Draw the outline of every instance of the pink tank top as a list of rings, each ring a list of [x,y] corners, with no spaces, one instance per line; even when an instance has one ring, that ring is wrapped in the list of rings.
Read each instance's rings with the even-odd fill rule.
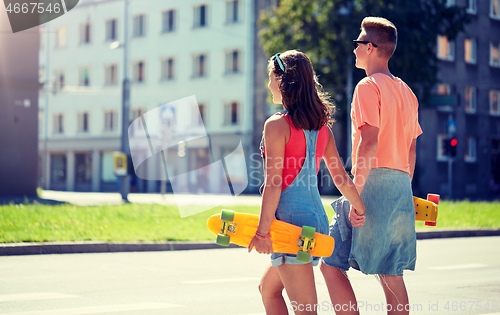
[[[281,113],[276,114],[285,117],[290,127],[291,132],[289,142],[285,145],[284,164],[282,174],[283,183],[282,186],[282,191],[288,187],[293,181],[300,171],[305,161],[306,151],[306,141],[304,133],[301,129],[295,128],[290,117],[288,115]],[[317,174],[319,171],[319,167],[328,142],[328,126],[324,126],[319,130],[316,145],[316,166]],[[265,145],[262,151],[265,157]]]

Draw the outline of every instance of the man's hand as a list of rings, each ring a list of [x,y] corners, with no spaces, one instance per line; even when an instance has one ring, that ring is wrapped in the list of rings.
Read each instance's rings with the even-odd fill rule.
[[[353,206],[351,206],[349,215],[349,219],[353,227],[360,227],[364,224],[365,218],[365,214],[359,214]]]

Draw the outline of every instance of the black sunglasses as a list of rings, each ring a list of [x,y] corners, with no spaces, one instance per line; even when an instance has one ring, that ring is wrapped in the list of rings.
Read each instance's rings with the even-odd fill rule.
[[[368,41],[357,40],[353,40],[353,43],[354,49],[357,49],[358,45],[361,44],[366,44],[371,43],[374,47],[378,47],[377,45],[372,42]]]

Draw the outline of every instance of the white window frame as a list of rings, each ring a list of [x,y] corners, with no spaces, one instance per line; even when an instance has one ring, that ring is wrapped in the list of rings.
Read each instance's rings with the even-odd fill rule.
[[[147,15],[145,14],[138,14],[134,16],[133,17],[133,21],[132,25],[133,27],[133,37],[135,38],[139,38],[146,37],[147,31]]]
[[[117,130],[118,130],[118,115],[117,110],[105,110],[104,113],[104,132],[113,132]]]
[[[79,112],[78,115],[78,132],[81,133],[89,133],[90,131],[90,115],[88,111],[83,111],[85,112]],[[85,114],[86,116],[86,123],[87,127],[85,130]]]
[[[78,72],[79,78],[79,86],[84,87],[89,87],[91,84],[91,68],[87,66],[88,67],[80,67]],[[88,75],[88,84],[85,84],[85,71],[87,71]]]
[[[168,58],[163,58],[161,61],[161,80],[164,81],[170,81],[175,79],[176,77],[176,58],[174,57],[166,57]],[[169,63],[171,60],[171,69]]]
[[[489,53],[490,58],[489,65],[492,67],[500,68],[500,44],[498,43],[496,43],[490,42],[490,46]],[[494,55],[493,52],[496,48],[496,51],[497,59],[494,59]]]
[[[234,49],[226,51],[225,57],[226,69],[226,74],[238,74],[242,72],[242,53],[241,49]],[[235,64],[234,57],[234,53],[237,53],[236,58],[237,58],[236,63],[236,67]]]
[[[109,65],[105,65],[105,85],[108,86],[113,86],[118,85],[118,64],[107,64]],[[114,70],[114,74],[113,76],[113,72]]]
[[[465,102],[465,109],[464,107],[465,112],[471,114],[475,114],[477,110],[477,91],[476,87],[471,86],[467,86],[466,85],[464,94]]]
[[[162,33],[171,33],[176,31],[177,27],[177,10],[175,9],[169,9],[162,12]],[[172,12],[172,17],[170,16],[170,12]],[[170,25],[172,26],[170,29]],[[173,20],[172,22],[170,21]]]
[[[146,63],[144,60],[140,60],[135,62],[134,62],[132,67],[133,73],[133,82],[139,84],[141,84],[145,82],[146,80]],[[142,62],[142,80],[140,80],[140,65]]]
[[[54,70],[54,75],[53,80],[54,78],[53,85],[53,89],[57,91],[64,89],[66,82],[65,71],[61,69],[56,69],[58,70]],[[62,77],[62,84],[61,81],[61,75]]]
[[[477,64],[477,40],[474,38],[466,38],[464,41],[464,53],[465,51],[464,58],[465,62],[469,64]],[[470,60],[467,60],[468,53],[470,56]],[[467,50],[471,49],[470,50],[470,51]]]
[[[112,18],[114,19],[110,19],[105,22],[105,41],[108,42],[113,42],[118,40],[118,19],[116,18]],[[113,34],[113,30],[112,26],[114,22],[114,37]]]
[[[86,22],[81,24],[80,25],[80,45],[88,45],[92,43],[92,26],[91,22]],[[88,32],[88,41],[87,38],[87,30]],[[88,30],[87,28],[88,26]]]
[[[55,48],[57,49],[66,48],[67,46],[67,30],[66,26],[62,26],[55,29]]]
[[[467,5],[466,12],[469,14],[477,14],[477,0],[467,0]]]
[[[233,100],[225,103],[224,110],[224,125],[229,126],[235,126],[240,124],[241,122],[241,102],[237,100]],[[236,120],[234,123],[233,118],[233,104],[236,104]]]
[[[235,24],[241,22],[241,15],[242,1],[238,0],[226,0],[226,24]],[[236,5],[236,10],[235,8]]]
[[[54,114],[53,115],[53,134],[60,134],[60,135],[64,134],[64,113],[56,113]]]
[[[500,0],[490,0],[490,18],[500,20]],[[496,9],[496,13],[495,11]]]
[[[443,145],[445,142],[449,137],[449,135],[447,134],[438,134],[437,137],[437,149],[436,160],[441,162],[445,162],[448,161],[448,155],[443,155],[442,152],[444,148],[443,149]]]
[[[437,40],[437,55],[438,59],[445,61],[454,61],[455,59],[455,42],[453,41],[448,40],[447,36],[442,35],[438,35]],[[445,49],[445,54],[447,55],[441,55],[441,49]],[[442,47],[442,45],[446,45],[446,47]]]
[[[464,157],[464,161],[466,162],[473,163],[477,161],[477,142],[475,137],[471,136],[467,136],[466,139],[466,148]]]
[[[193,77],[196,78],[203,78],[208,76],[208,54],[206,53],[200,53],[202,54],[197,54],[193,56]],[[201,71],[200,62],[201,62],[201,58],[203,55],[203,71]]]
[[[193,11],[193,28],[204,28],[208,27],[209,6],[208,3],[204,3],[194,6]],[[204,24],[201,24],[201,8],[204,7]]]
[[[500,91],[498,90],[490,90],[489,93],[489,111],[490,115],[496,116],[500,116]],[[496,109],[493,107],[495,107],[494,103],[495,103],[496,100]]]

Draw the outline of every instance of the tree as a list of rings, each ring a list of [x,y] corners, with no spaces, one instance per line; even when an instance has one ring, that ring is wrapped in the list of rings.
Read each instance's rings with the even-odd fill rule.
[[[262,12],[260,18],[261,29],[259,36],[265,53],[271,56],[277,52],[293,49],[301,50],[310,57],[316,72],[325,89],[332,94],[341,110],[346,108],[346,84],[347,72],[353,68],[353,50],[352,41],[359,35],[361,20],[367,16],[378,16],[386,18],[395,24],[398,29],[398,46],[394,55],[389,64],[392,73],[407,82],[423,102],[431,88],[437,81],[437,66],[436,47],[438,35],[444,35],[453,40],[459,32],[463,31],[468,19],[464,9],[456,6],[447,7],[446,0],[422,0],[418,1],[398,0],[281,0],[275,9]],[[354,72],[354,83],[365,75],[361,69]]]

